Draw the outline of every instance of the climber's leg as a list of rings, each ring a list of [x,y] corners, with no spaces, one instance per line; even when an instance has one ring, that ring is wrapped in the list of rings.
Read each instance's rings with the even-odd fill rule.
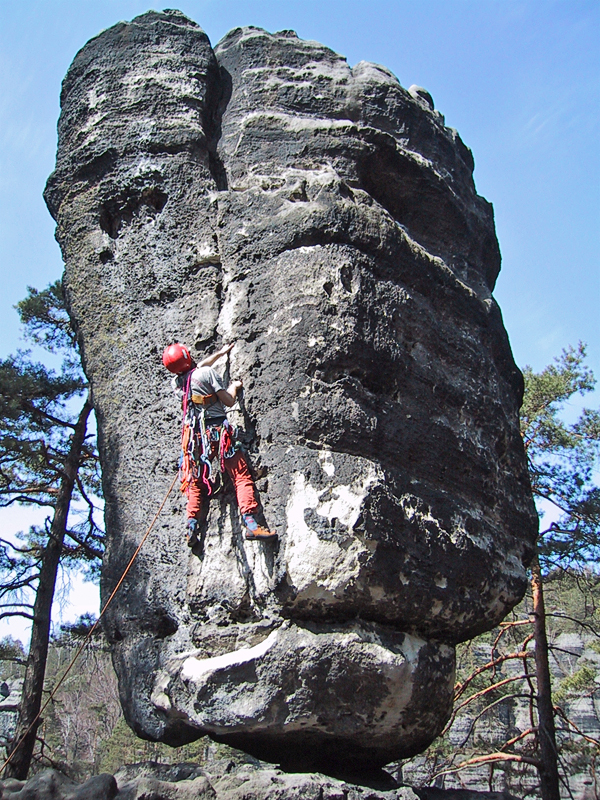
[[[201,481],[194,481],[188,486],[187,493],[186,515],[188,519],[197,519],[202,509],[203,503],[207,505],[207,500],[203,495],[201,488]]]
[[[243,517],[246,528],[245,539],[274,539],[277,535],[259,523],[256,518],[259,508],[256,497],[254,483],[246,460],[241,452],[237,451],[232,457],[224,460],[224,464],[234,486],[239,507]]]
[[[243,454],[239,450],[230,458],[224,459],[224,465],[227,472],[230,477],[234,487],[239,508],[242,514],[251,513],[258,508],[258,503],[256,499],[254,483],[246,460]]]

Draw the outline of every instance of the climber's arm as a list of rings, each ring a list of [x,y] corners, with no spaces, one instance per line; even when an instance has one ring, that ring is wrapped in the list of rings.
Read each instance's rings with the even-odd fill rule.
[[[232,344],[225,345],[217,351],[211,355],[203,359],[198,365],[200,367],[211,366],[218,360],[223,356],[230,352],[233,347],[235,343],[230,343]]]
[[[233,380],[226,391],[223,389],[216,392],[217,396],[221,403],[227,407],[233,406],[236,402],[237,396],[243,385],[241,380]]]

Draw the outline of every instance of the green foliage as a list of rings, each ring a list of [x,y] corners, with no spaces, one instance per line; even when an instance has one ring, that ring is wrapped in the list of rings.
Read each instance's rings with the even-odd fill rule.
[[[110,737],[101,743],[99,754],[99,771],[115,773],[122,765],[146,761],[153,761],[161,763],[191,763],[202,764],[205,760],[207,745],[205,738],[179,748],[173,748],[161,743],[145,741],[136,736],[122,717],[115,726]]]
[[[30,340],[51,352],[65,351],[69,354],[76,349],[76,338],[67,313],[63,288],[61,280],[57,280],[42,291],[28,286],[28,296],[17,303],[17,307],[21,321],[28,333]]]
[[[31,361],[27,352],[20,352],[0,361],[0,504],[25,503],[52,507],[77,414],[72,401],[86,393],[87,385],[79,364],[74,335],[67,317],[60,280],[41,292],[30,288],[28,296],[17,305],[27,338],[54,353],[60,353],[63,359],[59,374],[42,363]],[[94,443],[90,441],[85,450],[80,483],[96,493],[99,489]]]
[[[105,641],[95,639],[86,645],[68,676],[45,713],[40,735],[44,742],[43,751],[36,753],[37,768],[41,769],[50,764],[57,765],[74,780],[84,780],[99,769],[97,755],[102,741],[109,738],[120,715],[117,686]],[[72,660],[81,643],[67,631],[50,643],[46,673],[47,688],[54,686]]]
[[[546,620],[548,636],[553,639],[564,633],[590,634],[594,637],[600,637],[600,575],[594,570],[588,567],[583,569],[556,569],[546,575],[544,583],[544,593],[547,605],[553,610],[547,611]],[[525,597],[524,604],[529,602],[529,597]],[[597,639],[591,639],[593,644]]]
[[[0,661],[6,661],[4,660],[14,661],[21,663],[23,662],[25,655],[22,644],[18,641],[13,639],[10,635],[0,640]]]
[[[72,431],[72,416],[67,407],[68,401],[86,390],[82,377],[68,371],[58,375],[40,364],[28,362],[24,353],[0,361],[0,505],[9,505],[16,502],[52,506],[55,488],[60,478],[62,466]]]
[[[562,680],[553,694],[554,702],[561,705],[570,694],[586,691],[593,691],[597,688],[595,683],[596,671],[591,665],[585,663],[573,673]]]
[[[148,760],[146,750],[147,743],[135,736],[122,717],[114,727],[110,737],[101,743],[99,755],[99,767],[100,771],[114,774],[123,764]]]
[[[545,571],[559,565],[583,564],[600,560],[600,488],[594,483],[594,472],[600,453],[600,414],[598,410],[584,409],[574,424],[564,420],[565,406],[574,395],[592,391],[595,385],[595,377],[585,363],[586,349],[581,342],[576,348],[569,347],[550,365],[539,373],[534,373],[530,367],[524,368],[525,394],[521,414],[521,430],[525,446],[533,492],[537,499],[551,505],[557,518],[540,534],[539,557]]]
[[[20,641],[14,640],[10,635],[0,640],[0,681],[22,676],[24,666],[26,662],[26,654]]]
[[[96,616],[88,612],[83,614],[74,622],[61,625],[61,634],[54,639],[60,644],[71,643],[84,640],[88,637],[97,621]],[[94,631],[92,637],[97,640],[102,639],[102,631],[99,625]]]
[[[75,337],[66,310],[61,281],[56,281],[41,292],[30,287],[26,298],[17,304],[26,338],[49,351],[62,356],[62,367],[59,373],[41,363],[31,361],[27,352],[19,352],[0,361],[0,506],[16,503],[53,507],[78,410],[73,401],[87,393],[87,384],[79,363]],[[88,436],[82,453],[76,499],[84,499],[87,493],[99,496],[101,488],[95,442]],[[90,544],[98,556],[101,552],[99,530],[95,528]],[[43,541],[46,531],[32,528],[31,538]],[[85,554],[81,549],[77,556]]]

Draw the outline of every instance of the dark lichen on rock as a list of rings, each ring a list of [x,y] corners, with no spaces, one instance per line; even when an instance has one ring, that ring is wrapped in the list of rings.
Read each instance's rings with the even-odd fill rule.
[[[420,87],[403,88],[390,70],[363,61],[354,67],[328,48],[284,32],[238,27],[213,49],[204,31],[178,11],[148,13],[103,32],[78,53],[63,83],[57,166],[45,189],[65,261],[65,285],[97,413],[105,497],[108,544],[101,589],[106,599],[165,493],[177,464],[179,411],[160,361],[161,348],[176,338],[203,351],[220,342],[237,341],[230,368],[246,382],[245,406],[236,416],[258,477],[266,519],[280,536],[278,545],[245,542],[231,493],[213,502],[202,553],[190,553],[185,544],[182,503],[174,496],[105,618],[126,717],[138,734],[176,745],[206,735],[295,769],[373,768],[420,751],[440,732],[451,710],[455,643],[496,625],[520,598],[537,525],[518,425],[522,384],[492,291],[501,264],[491,206],[474,190],[472,155]]]

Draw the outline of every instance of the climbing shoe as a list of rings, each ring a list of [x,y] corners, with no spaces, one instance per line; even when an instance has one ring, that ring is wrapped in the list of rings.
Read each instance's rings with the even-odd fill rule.
[[[188,547],[192,547],[199,542],[199,525],[198,521],[194,518],[187,519],[187,543]]]
[[[242,514],[246,528],[245,535],[246,540],[271,540],[277,538],[277,534],[268,530],[257,522],[254,515],[250,514]]]

